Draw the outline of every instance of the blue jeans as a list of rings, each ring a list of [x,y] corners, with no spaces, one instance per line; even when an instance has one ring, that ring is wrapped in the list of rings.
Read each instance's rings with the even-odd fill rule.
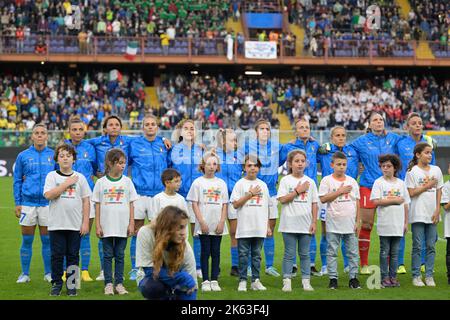
[[[79,266],[79,252],[81,239],[79,231],[63,230],[57,230],[55,231],[49,231],[51,254],[52,285],[53,284],[62,286],[63,282],[62,278],[64,270],[64,258],[66,258],[67,266]],[[68,280],[74,272],[72,272],[67,275]]]
[[[290,233],[286,233],[282,232],[285,247],[283,260],[282,265],[282,270],[283,278],[291,278],[292,274],[292,270],[296,254],[298,244],[298,253],[300,257],[300,263],[302,275],[302,279],[309,279],[311,270],[310,267],[310,258],[309,251],[311,239],[311,234]]]
[[[399,248],[401,237],[387,236],[380,236],[380,263],[381,275],[382,279],[389,278],[396,278],[397,271],[398,265],[398,258]]]
[[[240,281],[247,281],[247,271],[249,255],[250,253],[251,255],[252,282],[253,281],[259,278],[261,263],[261,252],[264,241],[264,238],[243,238],[237,239],[238,244],[239,266],[239,273]]]
[[[200,256],[201,264],[201,268],[204,281],[209,280],[218,280],[219,273],[220,267],[220,248],[222,236],[205,235],[199,235],[200,242],[201,246],[201,258]],[[209,278],[209,257],[211,257],[211,278]]]
[[[115,285],[123,283],[124,261],[125,250],[127,243],[127,238],[119,237],[106,237],[102,239],[104,256],[104,260],[103,264],[104,268],[105,285],[109,283],[113,283],[112,278],[112,261],[114,257],[115,263],[114,277]]]
[[[337,266],[337,261],[339,246],[342,240],[343,240],[349,262],[349,269],[350,267],[349,276],[350,279],[356,278],[358,271],[359,260],[358,245],[358,239],[354,233],[346,234],[342,234],[327,232],[326,234],[328,246],[327,249],[327,268],[330,279],[338,279]]]
[[[426,246],[425,269],[425,277],[432,277],[433,273],[435,257],[435,245],[437,238],[437,225],[433,224],[417,223],[412,223],[411,225],[413,245],[412,250],[412,277],[418,277],[422,274],[420,273],[421,259],[421,250],[423,239],[425,239]]]

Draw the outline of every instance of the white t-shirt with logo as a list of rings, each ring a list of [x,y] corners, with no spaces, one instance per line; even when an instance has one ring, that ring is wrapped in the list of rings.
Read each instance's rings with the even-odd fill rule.
[[[312,223],[312,203],[319,203],[317,187],[314,181],[310,178],[304,175],[302,178],[296,178],[290,174],[281,179],[277,195],[277,199],[292,193],[299,183],[309,182],[310,186],[308,190],[295,197],[294,200],[288,203],[282,204],[281,209],[281,213],[278,231],[281,232],[294,233],[309,234],[309,230]]]
[[[86,179],[82,174],[74,171],[71,176],[75,175],[78,176],[78,181],[74,184],[70,186],[56,199],[50,200],[49,204],[48,231],[64,230],[78,231],[81,229],[83,216],[82,205],[82,199],[91,196],[91,191]],[[70,176],[63,175],[55,171],[50,171],[46,177],[43,192],[43,194],[61,185]]]
[[[442,189],[441,205],[442,204],[446,204],[450,202],[450,181],[447,181],[444,185]],[[446,238],[450,238],[450,210],[445,210],[444,213],[444,237]]]
[[[387,181],[384,177],[380,177],[375,181],[371,191],[370,200],[378,199],[383,200],[396,196],[402,197],[405,201],[400,205],[378,206],[377,211],[377,231],[379,236],[394,236],[401,237],[404,235],[405,211],[405,205],[410,203],[409,193],[403,180],[397,178],[393,181]]]
[[[116,181],[112,181],[109,177],[105,176],[101,178],[96,182],[93,193],[92,201],[100,204],[100,224],[103,231],[104,237],[127,237],[127,231],[130,219],[130,203],[136,201],[139,197],[136,191],[133,183],[130,178],[123,175],[121,178]]]
[[[359,187],[356,181],[352,177],[345,175],[345,180],[341,181],[334,178],[332,174],[323,178],[321,181],[319,189],[319,197],[336,191],[343,183],[344,186],[351,185],[353,189],[349,193],[341,195],[331,202],[327,203],[326,220],[326,230],[331,233],[348,234],[354,233],[354,229],[356,221],[357,206],[357,202],[360,198]]]
[[[228,191],[226,183],[221,179],[216,177],[209,179],[203,176],[194,180],[192,185],[186,198],[189,201],[193,201],[198,202],[199,208],[204,220],[208,226],[209,231],[208,235],[219,235],[214,233],[221,218],[223,205],[228,203]],[[202,233],[200,224],[196,217],[195,222],[194,235],[201,234]],[[228,234],[228,230],[225,222],[222,235],[224,234]]]
[[[421,186],[428,182],[433,177],[438,180],[437,187],[432,188],[411,199],[411,205],[409,213],[409,223],[414,223],[419,222],[428,224],[432,224],[432,216],[436,208],[436,195],[437,189],[443,188],[443,176],[439,167],[431,165],[429,171],[424,170],[415,165],[406,175],[406,184],[407,188],[416,188]]]
[[[152,208],[151,206],[152,217],[155,219],[158,215],[165,207],[170,206],[174,206],[185,211],[189,216],[189,212],[186,201],[180,194],[176,193],[173,195],[169,195],[163,191],[156,195],[152,199]]]
[[[267,230],[269,215],[270,196],[266,183],[259,179],[249,180],[245,178],[241,178],[235,185],[232,192],[230,200],[230,205],[241,198],[247,193],[251,187],[260,186],[262,191],[258,194],[255,195],[241,207],[237,209],[237,222],[236,239],[241,238],[251,238],[256,237],[265,238],[267,235]]]

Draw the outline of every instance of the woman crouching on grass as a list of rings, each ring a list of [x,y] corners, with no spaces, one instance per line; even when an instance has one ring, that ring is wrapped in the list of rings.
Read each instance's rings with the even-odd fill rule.
[[[187,234],[186,227],[189,222],[189,216],[185,211],[173,206],[165,207],[153,222],[140,229],[137,236],[136,261],[136,266],[143,269],[145,276],[139,283],[139,288],[142,294],[146,299],[153,300],[195,300],[198,286],[197,281],[195,256],[190,245],[186,240]]]

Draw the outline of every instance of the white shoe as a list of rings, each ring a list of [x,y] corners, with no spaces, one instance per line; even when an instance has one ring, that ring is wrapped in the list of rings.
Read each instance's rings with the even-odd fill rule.
[[[211,290],[214,291],[221,291],[221,287],[219,285],[218,281],[211,281]]]
[[[291,283],[291,279],[287,278],[283,279],[283,284],[282,291],[285,292],[291,292],[292,290]]]
[[[31,281],[30,277],[29,276],[22,273],[18,278],[19,279],[15,282],[18,283],[26,283]]]
[[[314,290],[310,283],[310,279],[302,279],[302,283],[304,291],[314,291]]]
[[[422,280],[420,276],[418,277],[413,278],[413,282],[412,280],[413,286],[421,287],[425,286],[425,285]]]
[[[426,276],[425,281],[426,286],[435,287],[436,285],[434,280],[433,277],[427,277]]]
[[[52,280],[51,273],[47,273],[46,275],[45,273],[44,280],[45,281],[46,281],[50,283],[51,283]]]
[[[209,280],[204,280],[206,281],[202,282],[201,287],[202,292],[207,292],[211,291],[211,284]]]
[[[104,272],[105,271],[101,270],[99,275],[96,279],[96,281],[103,281],[105,280],[104,276]]]
[[[251,289],[255,291],[262,291],[267,290],[267,288],[263,286],[263,285],[259,279],[256,279],[255,281],[251,283]]]
[[[198,278],[202,279],[203,278],[201,269],[197,269],[196,272]]]
[[[242,291],[247,291],[247,281],[243,280],[239,282],[238,291],[244,292]]]
[[[327,266],[322,266],[321,268],[321,272],[320,272],[322,276],[327,275],[328,275],[328,273]]]

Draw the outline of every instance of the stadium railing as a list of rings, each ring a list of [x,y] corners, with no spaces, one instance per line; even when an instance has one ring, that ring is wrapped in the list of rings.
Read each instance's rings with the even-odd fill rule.
[[[32,131],[20,131],[0,130],[0,147],[25,147],[30,145]],[[438,147],[450,147],[450,131],[430,131],[426,133],[430,135],[436,140]],[[63,140],[68,138],[68,131],[59,130],[55,131],[49,131],[49,135],[48,146],[54,147]],[[277,140],[281,143],[286,143],[294,139],[294,131],[290,130],[287,131],[277,130],[272,131],[272,138]],[[197,141],[211,147],[217,134],[217,129],[211,129],[209,130],[202,130],[201,141]],[[320,144],[329,142],[330,130],[312,130],[311,134]],[[349,142],[366,133],[363,131],[347,131],[347,141]],[[159,134],[173,141],[174,130],[159,130]],[[255,130],[236,130],[238,134],[238,138],[249,137]],[[142,130],[122,130],[122,135],[142,135]],[[85,138],[93,138],[101,135],[101,131],[88,131]],[[394,131],[397,133],[405,135],[408,133],[404,131]]]

